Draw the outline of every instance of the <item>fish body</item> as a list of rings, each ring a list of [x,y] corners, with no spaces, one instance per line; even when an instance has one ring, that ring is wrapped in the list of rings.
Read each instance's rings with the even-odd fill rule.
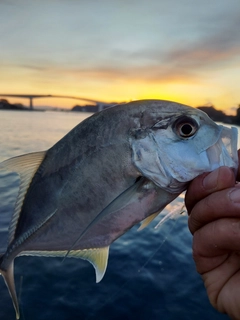
[[[110,244],[134,225],[141,221],[146,225],[169,203],[185,190],[189,181],[201,173],[212,170],[221,165],[237,168],[237,134],[235,128],[230,129],[217,125],[202,111],[173,102],[157,100],[145,100],[120,105],[107,109],[88,118],[73,129],[51,148],[47,151],[25,155],[7,160],[0,164],[0,169],[14,171],[19,174],[21,181],[19,194],[9,230],[9,242],[7,250],[0,258],[0,271],[4,278],[15,306],[17,319],[20,316],[14,284],[13,269],[14,258],[21,255],[70,256],[85,259],[91,262],[95,268],[97,281],[101,280],[106,269]]]

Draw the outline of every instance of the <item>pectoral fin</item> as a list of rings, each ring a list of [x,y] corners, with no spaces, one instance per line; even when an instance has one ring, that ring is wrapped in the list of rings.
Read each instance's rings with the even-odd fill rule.
[[[105,208],[97,215],[85,229],[78,237],[72,245],[65,257],[66,258],[77,243],[88,231],[89,229],[95,225],[98,221],[106,216],[106,215],[111,214],[125,207],[131,203],[136,201],[139,195],[137,192],[138,188],[144,184],[145,182],[145,178],[141,177],[138,181],[123,192],[115,199]]]
[[[151,215],[142,221],[140,227],[139,226],[138,231],[140,231],[144,229],[146,227],[158,216],[159,212],[155,213]]]

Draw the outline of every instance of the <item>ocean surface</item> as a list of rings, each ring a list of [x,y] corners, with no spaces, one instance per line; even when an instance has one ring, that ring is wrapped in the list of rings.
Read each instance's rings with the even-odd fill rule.
[[[63,263],[61,258],[31,257],[24,256],[15,259],[15,278],[16,288],[20,303],[21,320],[73,320],[77,319],[84,320],[187,320],[228,319],[227,315],[221,315],[212,308],[208,300],[202,281],[196,271],[191,252],[192,237],[187,227],[187,216],[183,214],[169,220],[157,229],[154,228],[162,215],[141,232],[137,231],[137,225],[111,245],[107,271],[102,281],[96,285],[94,269],[89,263],[80,259],[67,258]],[[90,114],[67,112],[38,112],[0,111],[0,162],[11,157],[30,152],[48,149],[71,129]],[[19,180],[17,175],[12,173],[0,173],[0,252],[4,252],[6,246],[8,225],[12,214],[18,190]],[[0,319],[6,320],[15,319],[15,314],[8,291],[2,278],[0,276]],[[183,200],[183,195],[167,208],[170,210],[180,205]]]

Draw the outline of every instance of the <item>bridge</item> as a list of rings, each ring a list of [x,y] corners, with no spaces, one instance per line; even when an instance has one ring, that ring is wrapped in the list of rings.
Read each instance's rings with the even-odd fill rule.
[[[89,102],[94,103],[97,105],[99,111],[103,110],[103,107],[109,105],[109,106],[112,104],[105,103],[101,101],[79,97],[62,95],[47,95],[21,94],[0,94],[0,97],[8,97],[21,98],[25,98],[29,99],[29,109],[32,110],[33,110],[33,99],[42,98],[57,98],[72,99],[85,101]]]

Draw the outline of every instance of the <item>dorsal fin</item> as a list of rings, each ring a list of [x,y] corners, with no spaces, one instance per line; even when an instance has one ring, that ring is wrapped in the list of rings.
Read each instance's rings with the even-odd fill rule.
[[[17,200],[15,205],[15,209],[12,217],[11,224],[9,230],[9,244],[13,239],[17,223],[22,206],[23,202],[29,186],[35,173],[46,155],[46,151],[31,153],[16,157],[3,161],[0,165],[0,170],[4,170],[18,173],[21,181],[20,184]]]
[[[144,228],[148,226],[148,224],[154,220],[157,216],[159,213],[158,211],[157,213],[155,213],[149,216],[142,221],[140,227],[139,226],[138,231],[140,231],[144,229]]]

